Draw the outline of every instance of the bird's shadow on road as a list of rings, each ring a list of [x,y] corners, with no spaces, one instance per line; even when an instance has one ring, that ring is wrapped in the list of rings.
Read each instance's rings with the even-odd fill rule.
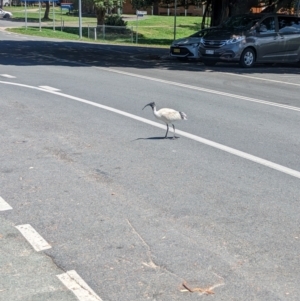
[[[143,140],[175,140],[181,138],[176,136],[174,137],[176,138],[170,137],[166,137],[168,138],[162,137],[155,137],[139,138],[135,139],[132,141]]]

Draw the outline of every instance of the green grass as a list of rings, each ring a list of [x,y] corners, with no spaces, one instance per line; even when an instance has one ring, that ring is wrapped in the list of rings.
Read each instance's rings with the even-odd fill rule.
[[[34,36],[38,36],[42,37],[69,40],[79,40],[79,32],[78,28],[65,28],[65,31],[61,31],[57,26],[55,31],[53,31],[53,27],[42,27],[42,29],[40,32],[39,27],[29,27],[26,29],[22,27],[23,28],[11,28],[7,29],[8,31],[16,33]],[[84,36],[86,35],[87,37],[87,29],[83,28],[83,38],[80,40],[90,41],[92,41]]]
[[[147,16],[146,18],[138,21],[138,40],[140,44],[145,44],[170,45],[174,38],[174,16]],[[199,30],[202,21],[202,17],[183,17],[181,16],[176,18],[176,39],[188,36],[195,32]],[[136,21],[131,21],[127,24],[134,26],[134,30],[136,31]]]
[[[61,11],[59,7],[55,7],[55,22],[56,30],[53,32],[53,15],[52,6],[50,6],[49,20],[42,20],[41,31],[39,29],[39,8],[36,6],[29,6],[27,9],[27,22],[36,23],[36,25],[27,27],[13,28],[8,29],[8,31],[29,35],[70,40],[79,40],[79,34],[78,25],[79,21],[77,16],[69,15],[67,10]],[[138,32],[138,44],[158,46],[165,47],[169,47],[174,38],[174,16],[153,16],[149,15],[138,19],[133,15],[131,20],[128,20],[128,14],[125,19],[127,22],[127,28],[133,32],[133,36],[134,44],[136,41],[136,32]],[[188,36],[199,30],[202,21],[202,17],[181,16],[177,16],[176,21],[176,39]],[[92,28],[96,26],[96,17],[83,17],[82,20],[82,40],[88,40],[88,27]],[[132,43],[130,37],[118,37],[118,34],[110,35],[107,33],[104,41],[98,33],[98,42],[121,43]],[[24,7],[10,7],[5,9],[13,12],[13,19],[17,21],[25,21],[25,16]],[[43,7],[41,13],[41,18],[43,18],[45,9]],[[90,36],[93,37],[93,30],[90,30]],[[60,28],[63,23],[65,28]]]

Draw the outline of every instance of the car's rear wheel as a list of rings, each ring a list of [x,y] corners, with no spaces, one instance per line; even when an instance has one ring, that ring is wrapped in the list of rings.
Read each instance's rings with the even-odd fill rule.
[[[246,68],[251,68],[255,64],[255,60],[256,56],[254,50],[251,48],[246,48],[243,52],[240,58],[240,66]]]
[[[204,60],[202,59],[203,64],[206,66],[215,66],[216,62],[217,61],[211,60]]]

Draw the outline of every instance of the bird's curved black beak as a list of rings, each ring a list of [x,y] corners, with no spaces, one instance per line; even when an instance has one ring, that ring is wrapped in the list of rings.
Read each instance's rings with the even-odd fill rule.
[[[150,104],[145,105],[142,110],[146,107],[149,106],[153,107],[152,106],[152,103],[148,103]]]

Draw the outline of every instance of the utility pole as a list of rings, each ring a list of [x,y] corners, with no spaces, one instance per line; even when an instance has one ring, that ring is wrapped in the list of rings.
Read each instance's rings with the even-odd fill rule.
[[[176,40],[176,24],[177,10],[177,0],[175,0],[175,2],[174,7],[175,5],[174,9],[175,7],[174,12],[174,40]]]
[[[81,0],[78,1],[79,11],[79,38],[82,39],[82,5]]]

